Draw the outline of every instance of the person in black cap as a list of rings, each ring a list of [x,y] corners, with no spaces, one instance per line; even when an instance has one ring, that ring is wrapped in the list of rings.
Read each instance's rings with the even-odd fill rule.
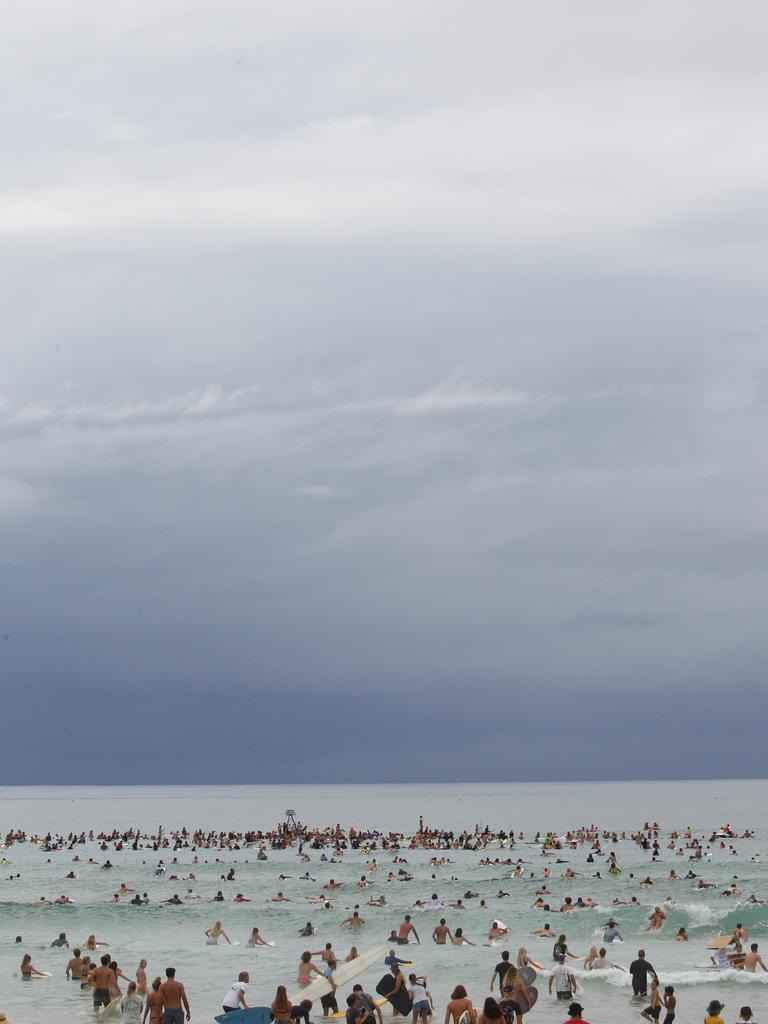
[[[704,1024],[724,1024],[723,1018],[721,1017],[721,1013],[724,1007],[724,1004],[718,1000],[712,1000],[709,1004],[707,1010],[707,1014],[704,1019]]]
[[[582,1018],[583,1008],[579,1002],[572,1002],[568,1008],[568,1020],[564,1024],[589,1024]]]

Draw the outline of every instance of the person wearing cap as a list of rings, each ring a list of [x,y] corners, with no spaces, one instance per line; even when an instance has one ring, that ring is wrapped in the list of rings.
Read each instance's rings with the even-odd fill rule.
[[[583,1008],[579,1002],[572,1002],[568,1008],[568,1019],[564,1024],[588,1024],[588,1022],[583,1019]]]
[[[713,1000],[708,1004],[707,1013],[704,1019],[704,1024],[725,1024],[721,1014],[724,1007],[723,1003],[717,1000]]]
[[[558,1000],[563,1001],[570,1000],[573,994],[577,991],[576,980],[572,970],[565,963],[565,955],[560,953],[556,965],[551,972],[548,983],[548,992],[552,994],[552,987],[554,982],[557,998]]]

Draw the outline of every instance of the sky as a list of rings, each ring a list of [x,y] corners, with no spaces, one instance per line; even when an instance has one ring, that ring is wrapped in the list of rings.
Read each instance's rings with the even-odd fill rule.
[[[768,644],[768,67],[768,8],[764,3],[657,2],[350,2],[10,0],[0,35],[0,303],[0,668],[4,723],[0,767],[5,784],[404,781],[762,776]]]

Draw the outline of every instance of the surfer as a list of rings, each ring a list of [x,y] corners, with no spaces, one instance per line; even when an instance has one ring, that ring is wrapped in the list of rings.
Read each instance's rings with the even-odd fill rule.
[[[83,969],[83,963],[81,955],[81,951],[78,947],[73,950],[73,955],[68,962],[65,969],[65,977],[75,980],[81,980]]]
[[[246,1001],[245,996],[250,979],[248,971],[241,971],[238,976],[238,980],[234,982],[224,997],[222,1006],[225,1014],[241,1008],[246,1011],[249,1008]]]
[[[642,949],[638,949],[637,957],[630,965],[629,970],[632,980],[632,985],[634,996],[647,996],[648,975],[650,975],[659,980],[655,970],[652,966],[645,958],[645,951]]]
[[[213,925],[204,932],[206,939],[206,944],[211,945],[217,945],[219,937],[222,936],[226,939],[227,943],[231,945],[231,941],[223,928],[221,921],[217,920]]]
[[[446,1006],[444,1024],[460,1024],[462,1016],[466,1013],[468,1017],[469,1024],[474,1024],[477,1016],[471,1001],[468,997],[466,989],[463,985],[457,985],[452,992],[451,997]]]
[[[355,910],[352,915],[341,922],[341,927],[347,926],[352,929],[360,928],[366,922],[360,916],[359,911]]]
[[[302,953],[297,972],[297,982],[300,986],[304,987],[310,984],[311,980],[311,974],[314,973],[321,977],[323,973],[311,960],[313,953],[308,950]]]
[[[446,939],[451,940],[452,936],[451,932],[444,918],[441,918],[439,924],[434,929],[432,935],[433,941],[437,944],[442,945],[446,945]]]
[[[20,968],[23,979],[29,979],[34,976],[47,977],[47,973],[39,970],[32,965],[32,959],[31,954],[28,953],[24,955]]]
[[[661,929],[666,918],[666,914],[659,906],[655,906],[654,909],[648,917],[648,924],[646,928],[647,932]]]
[[[251,932],[249,937],[246,943],[246,947],[253,947],[261,945],[266,946],[271,945],[268,941],[263,939],[261,935],[258,927],[254,927]]]
[[[487,936],[487,942],[490,943],[500,938],[509,934],[509,929],[504,925],[499,922],[494,920]]]
[[[417,1024],[417,1020],[420,1018],[423,1024],[428,1024],[428,1019],[431,1014],[434,1007],[432,997],[426,986],[427,976],[416,976],[413,972],[409,976],[409,981],[411,986],[409,993],[412,1000],[412,1024]]]
[[[763,971],[768,971],[764,962],[758,951],[758,943],[752,943],[749,952],[745,954],[743,966],[744,970],[750,973],[756,973],[757,966],[762,967]]]
[[[509,961],[510,955],[509,950],[504,950],[501,955],[501,961],[495,966],[490,983],[490,990],[492,993],[497,976],[499,980],[499,990],[502,991],[503,980],[511,966]]]
[[[158,990],[159,1002],[162,1012],[162,1024],[183,1024],[185,1017],[188,1022],[191,1017],[191,1011],[184,985],[176,980],[175,975],[176,971],[175,967],[167,967],[166,972],[166,981],[161,984]]]
[[[109,954],[103,954],[100,961],[100,965],[93,971],[93,1002],[94,1010],[108,1005],[112,998],[110,994],[112,990],[117,984],[117,980],[111,968],[111,958]]]
[[[600,948],[597,956],[585,963],[586,968],[590,970],[600,970],[614,968],[625,972],[625,968],[612,962],[607,959],[605,948]]]
[[[417,943],[420,944],[420,940],[417,932],[411,920],[410,915],[405,915],[403,922],[399,926],[397,934],[397,940],[398,944],[408,944],[410,940],[410,935],[413,934]]]
[[[140,1024],[145,1003],[137,991],[137,985],[135,981],[129,982],[126,994],[120,1001],[120,1007],[123,1016],[123,1020],[128,1024]]]
[[[556,996],[559,1001],[565,1001],[570,1000],[572,996],[577,990],[576,978],[571,968],[565,965],[565,954],[561,953],[557,958],[557,962],[550,975],[548,983],[548,993],[552,993],[553,983],[555,987]]]

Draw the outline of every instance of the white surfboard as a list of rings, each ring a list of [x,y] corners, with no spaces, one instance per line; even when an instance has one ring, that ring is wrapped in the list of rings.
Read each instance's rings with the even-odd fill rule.
[[[387,952],[388,947],[382,945],[360,955],[353,960],[340,965],[332,975],[337,988],[361,974],[376,963],[381,961],[383,966],[383,959]],[[324,977],[318,977],[308,985],[299,989],[289,996],[290,1001],[295,1004],[304,999],[316,1000],[333,990],[329,980]]]

